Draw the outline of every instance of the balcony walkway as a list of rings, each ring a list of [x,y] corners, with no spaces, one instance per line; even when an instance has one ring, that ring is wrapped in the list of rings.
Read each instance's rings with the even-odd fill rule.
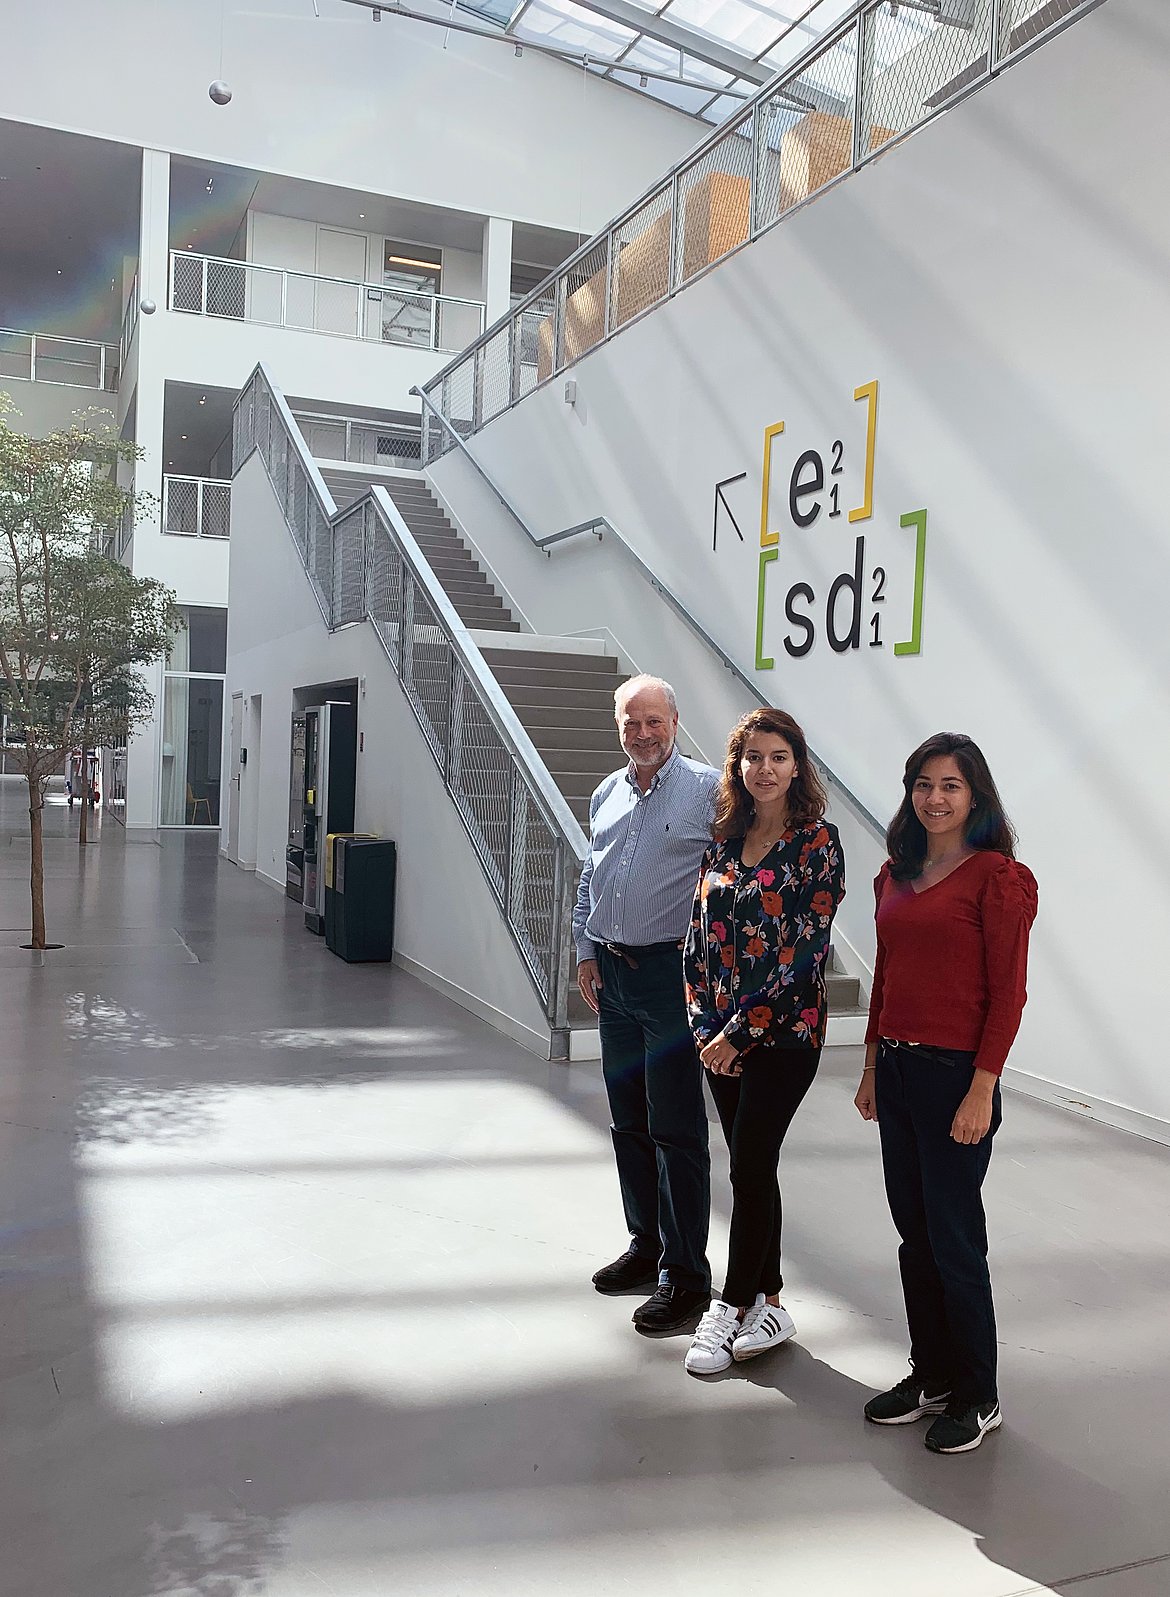
[[[989,1181],[1003,1356],[1004,1430],[967,1459],[926,1455],[919,1429],[867,1430],[859,1408],[873,1386],[900,1376],[904,1354],[892,1231],[884,1213],[875,1139],[851,1109],[856,1057],[836,1049],[796,1123],[786,1161],[788,1270],[798,1342],[707,1383],[682,1372],[685,1339],[642,1340],[628,1324],[633,1301],[597,1297],[588,1275],[624,1245],[597,1067],[549,1065],[525,1054],[398,970],[344,966],[304,931],[292,905],[219,859],[209,835],[136,845],[109,823],[79,868],[75,812],[51,806],[47,852],[50,934],[68,946],[40,961],[24,952],[27,818],[18,782],[0,782],[0,997],[6,1022],[0,1114],[3,1250],[0,1260],[0,1594],[4,1597],[500,1597],[737,1589],[754,1574],[792,1597],[1005,1597],[1058,1590],[1070,1597],[1153,1597],[1170,1589],[1166,1458],[1170,1165],[1164,1148],[1013,1096]],[[725,1258],[725,1153],[716,1141],[715,1269]]]

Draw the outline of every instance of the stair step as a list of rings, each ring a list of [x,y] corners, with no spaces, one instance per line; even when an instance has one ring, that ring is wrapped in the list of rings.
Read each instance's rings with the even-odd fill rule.
[[[453,554],[437,554],[423,549],[423,553],[432,569],[438,574],[447,575],[454,577],[466,577],[472,575],[486,575],[470,555],[463,557]]]
[[[471,552],[458,536],[452,531],[446,534],[413,528],[409,528],[413,537],[420,547],[433,549],[437,552],[450,551],[461,551],[470,555]]]
[[[436,576],[447,593],[452,596],[457,593],[487,597],[498,597],[483,572],[454,575],[449,573],[435,572]]]
[[[522,722],[528,728],[560,728],[568,724],[579,730],[603,730],[617,742],[612,701],[600,706],[564,706],[559,703],[547,704],[538,699],[519,699],[508,696]],[[517,689],[519,695],[529,694],[531,690]]]
[[[558,758],[545,751],[540,751],[546,767],[556,780],[584,777],[592,782],[594,788],[614,770],[614,764],[606,751],[582,751],[576,754],[571,751],[562,752]],[[587,758],[591,752],[596,756],[592,759]]]
[[[607,696],[611,703],[613,694],[621,678],[616,671],[608,677],[600,673],[553,668],[549,669],[493,663],[492,670],[502,686],[528,686],[551,689],[562,688],[581,688]]]
[[[610,656],[598,654],[515,649],[495,649],[484,651],[485,659],[494,667],[522,667],[543,670],[572,670],[584,672],[596,672],[602,675],[621,674],[617,660]]]
[[[610,759],[610,770],[615,769],[622,758],[612,717],[608,727],[547,726],[527,723],[528,708],[520,714],[536,747],[550,755],[559,752],[587,751],[607,754]]]
[[[595,689],[525,684],[501,684],[509,701],[518,709],[523,706],[551,713],[555,710],[563,716],[566,709],[589,711],[613,724],[613,706],[612,695]],[[599,720],[593,724],[604,724]]]
[[[861,1006],[861,986],[858,978],[830,971],[826,976],[827,995],[830,1012],[857,1009]]]

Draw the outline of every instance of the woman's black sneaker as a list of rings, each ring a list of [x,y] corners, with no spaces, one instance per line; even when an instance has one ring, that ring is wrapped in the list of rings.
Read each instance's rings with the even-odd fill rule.
[[[993,1400],[988,1403],[968,1405],[961,1399],[947,1404],[945,1413],[930,1426],[924,1438],[925,1447],[936,1453],[951,1454],[971,1451],[979,1447],[985,1435],[1002,1425],[1002,1415],[998,1401]]]
[[[865,1419],[877,1424],[896,1425],[912,1423],[927,1415],[942,1415],[952,1394],[947,1390],[932,1391],[929,1384],[923,1385],[917,1376],[912,1374],[890,1390],[874,1397],[864,1406]]]
[[[607,1294],[613,1294],[646,1286],[656,1281],[659,1274],[657,1260],[636,1253],[631,1249],[612,1263],[598,1270],[591,1279],[597,1291]]]

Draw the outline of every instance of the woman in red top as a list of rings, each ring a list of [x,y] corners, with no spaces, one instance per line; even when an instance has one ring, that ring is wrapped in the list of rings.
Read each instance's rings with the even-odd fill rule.
[[[865,1418],[880,1424],[905,1424],[931,1413],[939,1416],[926,1432],[926,1447],[941,1454],[971,1451],[1002,1421],[997,1392],[996,1337],[981,1189],[1001,1115],[999,1076],[1019,1025],[1024,1003],[1028,938],[1038,905],[1035,879],[1014,857],[1015,838],[984,756],[967,736],[940,732],[916,749],[905,765],[903,801],[887,832],[889,859],[876,880],[877,953],[863,1073],[855,1102],[864,1119],[878,1122],[887,1195],[901,1243],[899,1259],[911,1341],[911,1376],[865,1405]]]

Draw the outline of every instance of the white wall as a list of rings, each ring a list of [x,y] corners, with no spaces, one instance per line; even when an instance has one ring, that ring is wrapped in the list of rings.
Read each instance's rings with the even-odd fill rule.
[[[395,956],[446,984],[444,988],[532,1048],[548,1050],[548,1027],[450,797],[374,630],[367,622],[329,635],[258,455],[252,455],[235,478],[231,554],[232,606],[229,621],[228,705],[233,692],[263,699],[260,747],[250,744],[241,790],[242,815],[257,814],[256,867],[264,877],[283,890],[287,838],[290,746],[294,688],[359,678],[366,688],[358,703],[358,728],[365,748],[358,753],[356,829],[394,838],[398,846]]]
[[[221,71],[219,7],[204,0],[104,0],[61,0],[52,6],[21,6],[4,22],[5,116],[352,188],[575,230],[597,228],[673,163],[703,132],[696,122],[660,106],[528,50],[519,60],[507,46],[483,42],[385,14],[376,26],[367,12],[334,0],[320,0],[320,21],[307,0],[226,0]],[[206,88],[218,76],[229,81],[235,96],[227,108],[212,105]]]
[[[298,330],[159,309],[149,333],[167,380],[225,388],[241,387],[259,360],[268,364],[284,391],[326,402],[417,412],[419,401],[409,393],[412,386],[423,383],[452,358],[449,354]]]
[[[1071,1097],[1170,1120],[1170,1080],[1163,1063],[1170,942],[1170,634],[1165,623],[1170,562],[1165,526],[1165,351],[1170,340],[1170,233],[1163,154],[1170,132],[1170,14],[1160,0],[1112,0],[931,127],[824,196],[578,364],[575,409],[557,380],[479,434],[473,446],[541,533],[608,512],[746,670],[754,667],[764,428],[782,420],[767,527],[780,532],[778,560],[768,568],[761,690],[797,713],[817,747],[882,818],[896,808],[904,756],[939,727],[967,729],[986,748],[1041,889],[1027,1012],[1013,1064]],[[612,553],[586,539],[548,561],[527,549],[461,460],[444,460],[434,475],[536,627],[570,632],[608,625],[642,665],[677,676],[686,718],[700,741],[720,735],[742,703]],[[789,518],[787,484],[798,451],[844,443],[842,510],[861,502],[866,412],[853,390],[876,378],[880,384],[873,518],[853,524],[826,513],[803,532]],[[833,578],[852,569],[857,535],[866,539],[861,648],[836,654],[824,641],[824,606]],[[929,512],[922,653],[896,658],[891,645],[910,636],[914,535],[899,518],[924,507]],[[785,653],[784,594],[802,580],[816,591],[817,643],[802,659]],[[872,849],[859,870],[855,851],[840,930],[854,944],[870,945]],[[741,471],[748,477],[726,489],[745,541],[722,515],[717,556],[712,554],[714,484]],[[870,603],[877,564],[887,571],[883,603]],[[867,647],[872,615],[882,615],[882,648]]]
[[[43,437],[54,431],[68,428],[81,414],[88,424],[111,427],[115,425],[114,396],[95,389],[7,378],[0,380],[0,392],[11,400],[15,410],[4,413],[9,426],[28,437]]]

